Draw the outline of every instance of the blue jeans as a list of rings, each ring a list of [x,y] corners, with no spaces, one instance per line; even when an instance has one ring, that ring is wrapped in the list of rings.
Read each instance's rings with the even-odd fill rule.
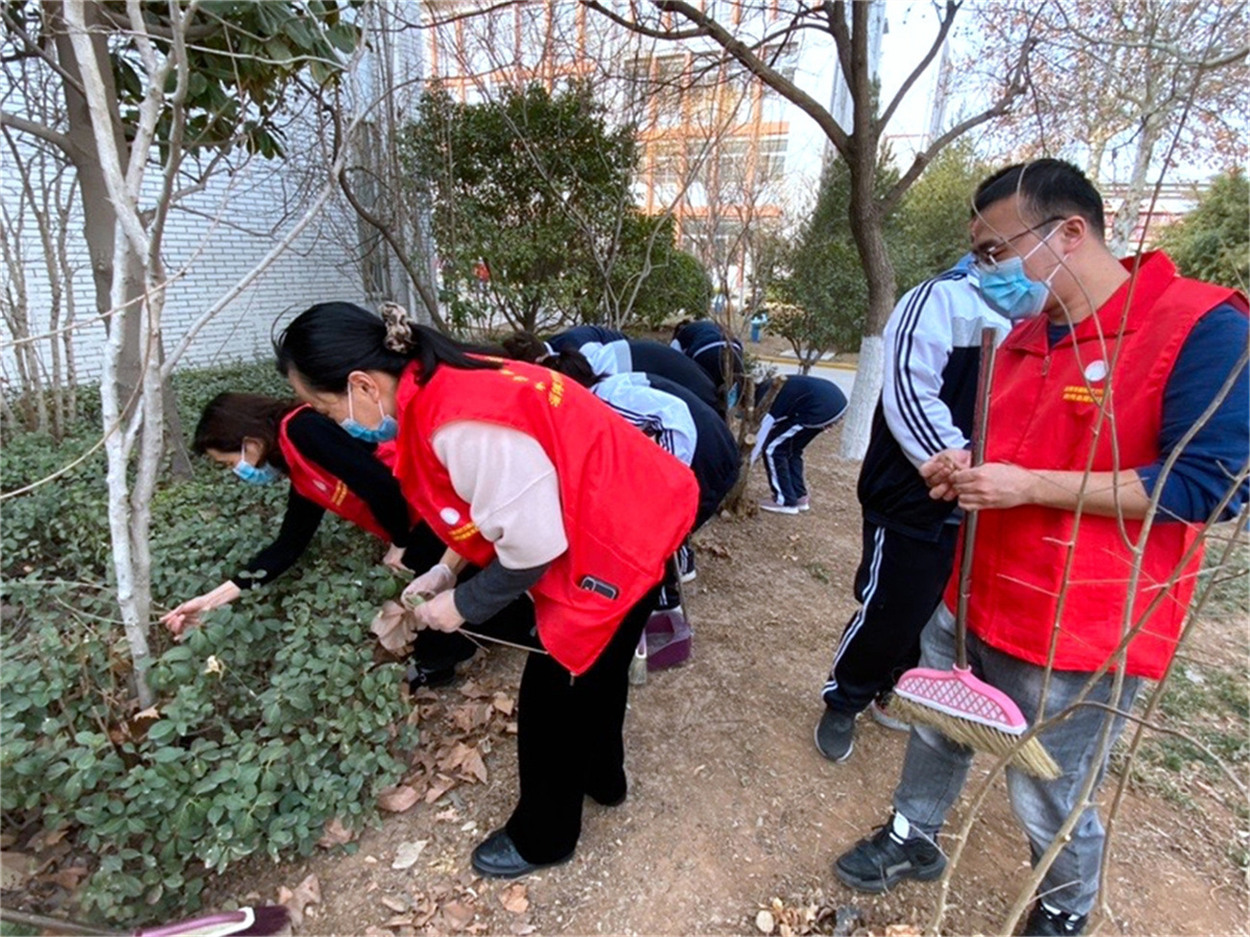
[[[1095,761],[1105,721],[1113,719],[1112,742],[1122,729],[1125,719],[1098,708],[1081,705],[1037,737],[1063,770],[1060,779],[1046,782],[1009,767],[1006,776],[1012,809],[1029,838],[1033,863],[1038,861],[1075,805],[1089,771],[1097,771],[1100,783],[1106,767],[1107,754]],[[964,784],[972,758],[971,750],[952,743],[932,728],[916,726],[910,734],[900,781],[894,795],[894,808],[928,836],[935,837]],[[1051,906],[1076,915],[1087,915],[1096,901],[1105,833],[1095,808],[1087,805],[1070,838],[1041,882],[1039,894]],[[968,661],[973,674],[1012,697],[1031,725],[1038,717],[1044,669],[987,646],[970,633],[968,637]],[[921,634],[921,667],[950,669],[954,660],[954,617],[941,603]],[[1046,719],[1066,709],[1087,685],[1089,673],[1053,671],[1044,705]],[[1085,698],[1087,702],[1109,704],[1114,674],[1102,676]],[[1125,677],[1116,710],[1127,713],[1139,688],[1141,678]]]

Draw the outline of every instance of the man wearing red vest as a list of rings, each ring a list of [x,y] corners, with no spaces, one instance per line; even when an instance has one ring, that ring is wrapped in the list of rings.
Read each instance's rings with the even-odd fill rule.
[[[1204,524],[1234,516],[1246,496],[1245,472],[1250,449],[1247,411],[1250,392],[1243,358],[1248,336],[1245,298],[1232,290],[1181,278],[1162,252],[1119,261],[1105,248],[1102,198],[1080,171],[1068,163],[1047,159],[1007,168],[983,182],[976,193],[971,233],[983,297],[1010,319],[1028,318],[1002,343],[993,375],[985,465],[971,469],[967,450],[946,450],[921,467],[932,495],[980,512],[968,621],[969,664],[976,675],[1011,696],[1031,723],[1049,722],[1039,739],[1064,770],[1059,781],[1043,781],[1007,769],[1011,806],[1029,838],[1034,863],[1046,852],[1071,814],[1079,815],[1067,841],[1042,879],[1025,934],[1079,934],[1097,897],[1105,835],[1096,811],[1081,798],[1092,771],[1100,781],[1109,751],[1142,680],[1162,677],[1175,649],[1202,557],[1196,538]],[[837,878],[862,891],[881,892],[908,878],[934,880],[946,865],[936,837],[965,780],[973,753],[929,728],[912,730],[890,822],[835,861]],[[948,669],[952,666],[956,576],[922,636],[922,667]]]

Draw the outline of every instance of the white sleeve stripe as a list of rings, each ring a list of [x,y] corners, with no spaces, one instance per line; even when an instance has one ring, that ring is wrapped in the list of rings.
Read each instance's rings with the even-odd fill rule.
[[[916,290],[909,300],[895,344],[896,369],[894,377],[895,389],[901,416],[916,440],[933,455],[943,448],[940,432],[928,419],[915,388],[908,379],[910,372],[908,364],[914,348],[914,334],[918,326],[924,306],[930,296],[934,284],[945,276],[929,280]]]

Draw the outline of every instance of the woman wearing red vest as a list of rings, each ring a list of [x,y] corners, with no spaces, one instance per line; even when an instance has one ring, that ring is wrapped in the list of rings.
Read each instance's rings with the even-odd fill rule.
[[[622,734],[629,661],[654,603],[665,560],[684,539],[694,519],[698,488],[691,471],[624,422],[579,385],[545,368],[480,355],[434,331],[408,323],[401,308],[387,306],[387,321],[351,303],[323,303],[308,309],[288,326],[277,342],[278,363],[301,398],[346,427],[397,437],[396,475],[408,501],[449,547],[449,568],[463,558],[486,568],[465,585],[443,575],[440,590],[415,610],[422,625],[448,631],[474,623],[527,590],[533,601],[542,652],[529,655],[518,696],[520,800],[507,824],[474,849],[473,866],[484,875],[511,877],[570,858],[577,843],[584,795],[613,806],[626,797]]]
[[[395,569],[424,570],[441,556],[443,546],[424,523],[412,524],[411,514],[391,470],[395,457],[394,443],[373,444],[349,437],[339,426],[304,404],[257,395],[223,392],[206,405],[194,435],[193,450],[229,467],[248,484],[266,484],[285,474],[291,481],[286,511],[276,540],[249,560],[241,572],[209,592],[180,604],[162,619],[175,635],[199,624],[201,614],[235,600],[243,589],[270,583],[287,571],[307,549],[327,509],[391,544],[383,562]],[[412,688],[441,685],[454,678],[456,664],[472,656],[476,645],[461,636],[427,632],[419,635],[407,678]],[[517,606],[491,626],[519,639],[532,628],[532,612]]]

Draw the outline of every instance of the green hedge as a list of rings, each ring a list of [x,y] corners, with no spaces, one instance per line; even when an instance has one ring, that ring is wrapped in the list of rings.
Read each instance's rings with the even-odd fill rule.
[[[48,830],[62,825],[99,860],[81,894],[85,908],[104,920],[127,921],[137,908],[145,916],[196,909],[206,869],[217,873],[244,856],[307,854],[333,816],[356,828],[376,817],[375,794],[400,779],[414,738],[406,725],[399,666],[374,664],[368,622],[383,599],[395,595],[400,584],[376,563],[382,547],[374,538],[329,516],[303,561],[276,584],[246,594],[177,646],[158,624],[149,629],[156,661],[151,676],[159,718],[137,720],[129,684],[128,652],[112,594],[102,457],[99,453],[68,475],[5,504],[3,526],[4,616],[0,665],[0,802],[7,822],[39,821]],[[287,486],[247,487],[205,460],[197,460],[193,480],[164,483],[153,500],[153,614],[217,585],[277,532]],[[257,366],[179,376],[181,408],[188,434],[207,398],[224,389],[286,392],[268,367]],[[0,471],[6,491],[39,477],[91,444],[86,432],[57,447],[35,436],[6,440]]]

